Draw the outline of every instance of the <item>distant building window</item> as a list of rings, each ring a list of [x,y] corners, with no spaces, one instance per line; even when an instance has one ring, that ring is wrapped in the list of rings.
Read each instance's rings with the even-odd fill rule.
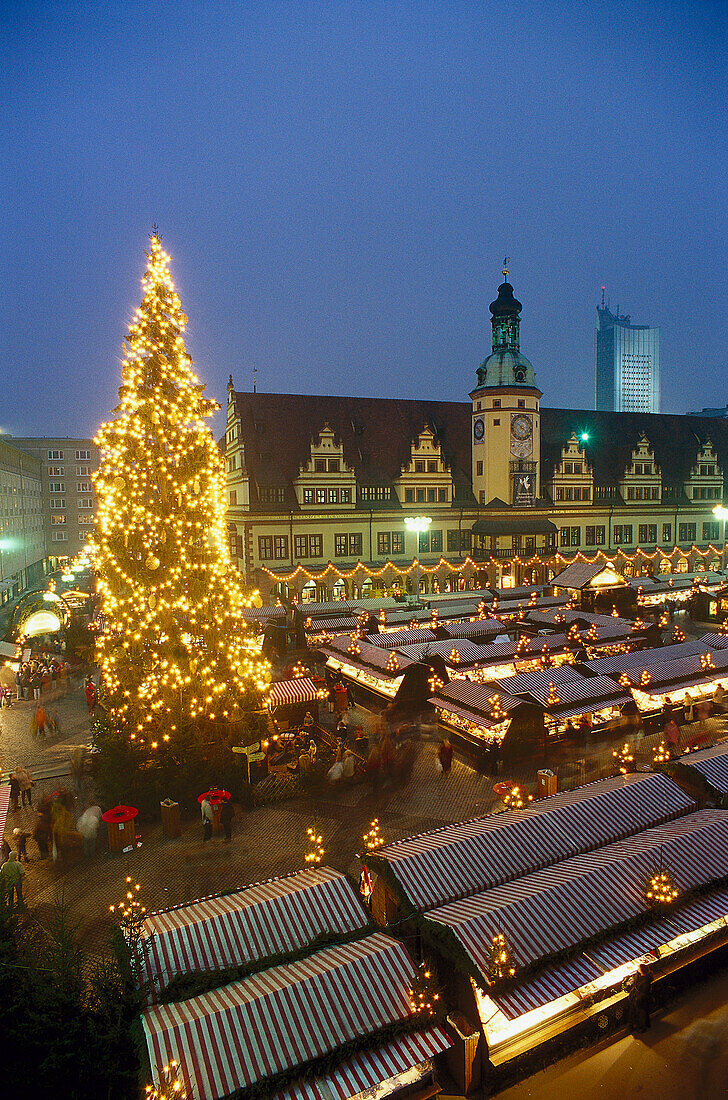
[[[587,546],[596,546],[605,544],[605,526],[603,525],[586,526],[586,535],[585,542]]]
[[[655,544],[657,541],[657,524],[640,524],[638,527],[638,545]]]
[[[86,465],[82,465],[77,467],[77,476],[89,476],[91,471],[90,466]],[[58,473],[63,474],[63,468],[58,469]],[[56,471],[53,470],[48,471],[52,474]]]
[[[480,490],[479,493],[479,503],[484,505],[486,502],[486,494],[484,490]]]
[[[259,554],[260,560],[271,560],[273,557],[273,536],[259,536],[258,540]]]
[[[77,481],[77,492],[82,493],[86,493],[93,492],[93,484],[89,481]]]
[[[261,503],[284,503],[285,497],[285,489],[281,487],[263,487],[259,489],[260,499]]]
[[[351,489],[340,489],[340,502],[343,504],[347,504],[351,503]]]
[[[615,545],[630,545],[632,542],[632,525],[615,525],[613,531],[613,541]]]
[[[94,522],[94,518],[93,514],[89,513],[90,514],[82,514],[78,516],[78,523],[81,524],[92,525]]]
[[[288,536],[284,535],[274,536],[274,559],[281,560],[288,558]]]
[[[436,473],[438,470],[438,464],[437,460],[427,460],[427,473]]]
[[[414,503],[414,489],[405,489],[405,503]]]
[[[425,473],[425,462],[421,460],[416,460],[414,465],[415,467],[415,473]]]
[[[340,463],[338,459],[328,459],[328,472],[339,472],[340,468]]]
[[[49,476],[53,477],[64,476],[65,471],[65,467],[59,466],[52,466],[48,468],[48,472]]]
[[[377,552],[379,556],[389,555],[391,551],[391,536],[389,532],[377,532]]]
[[[500,422],[500,418],[495,418],[493,421],[493,426],[500,426],[501,420]]]
[[[304,489],[303,494],[303,504],[314,504],[314,493],[313,489]]]
[[[64,531],[53,531],[51,535],[51,542],[63,542],[67,541],[67,533]]]
[[[49,485],[49,493],[65,493],[65,482],[50,482]]]
[[[237,505],[237,490],[233,490],[229,492],[229,505]]]
[[[360,557],[362,552],[362,537],[361,533],[354,533],[350,534],[335,534],[335,557]]]
[[[391,539],[391,551],[393,555],[400,554],[404,554],[405,550],[404,532],[392,532]]]
[[[560,528],[559,537],[560,547],[580,546],[580,527],[575,526],[565,527]]]
[[[447,503],[447,489],[438,489],[438,503]]]
[[[64,451],[60,450],[48,450],[48,461],[64,460]]]
[[[88,509],[93,509],[94,505],[94,500],[90,497],[82,497],[77,499],[77,507],[79,510]],[[235,502],[231,500],[231,504]]]
[[[326,472],[326,459],[314,459],[314,471],[318,473]]]
[[[427,491],[427,499],[428,503],[434,503],[436,500],[436,490],[433,488],[429,488]]]
[[[87,449],[85,450],[76,450],[75,455],[76,460],[88,460],[90,457],[90,453]]]
[[[493,402],[493,408],[501,408],[501,399],[494,399]]]
[[[326,504],[327,496],[327,489],[316,489],[316,504]]]
[[[56,514],[52,514],[50,518],[51,518],[51,526],[60,526],[66,524],[66,515],[61,513]]]
[[[703,534],[703,541],[711,541],[718,540],[720,536],[720,527],[719,523],[710,521],[711,522],[703,522],[702,528]]]
[[[694,543],[696,539],[696,523],[679,523],[679,543]]]
[[[338,504],[339,500],[339,491],[336,489],[328,489],[328,504]]]
[[[65,498],[63,497],[59,497],[55,498],[50,498],[50,507],[53,509],[65,509],[66,505]]]
[[[323,535],[295,535],[295,559],[310,558],[319,558],[323,556],[322,546],[323,540]]]
[[[361,501],[382,501],[389,500],[391,496],[391,489],[387,486],[361,486],[359,489],[359,497]]]
[[[483,461],[477,461],[476,466],[476,476],[481,477],[483,474]]]
[[[525,399],[518,399],[518,408],[525,408]]]
[[[672,525],[669,523],[663,523],[662,528],[662,543],[670,543],[672,540]]]

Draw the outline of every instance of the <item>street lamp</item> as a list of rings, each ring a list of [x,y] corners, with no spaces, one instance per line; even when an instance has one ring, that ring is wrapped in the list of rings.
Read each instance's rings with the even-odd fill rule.
[[[414,517],[405,517],[404,523],[407,530],[416,534],[416,555],[415,559],[416,567],[416,595],[419,603],[419,535],[428,529],[432,521],[431,517],[423,516],[416,516]]]
[[[726,529],[726,518],[728,518],[728,509],[721,505],[716,505],[712,510],[714,515],[721,520],[723,525],[722,532],[721,565],[721,569],[725,570],[725,551]]]

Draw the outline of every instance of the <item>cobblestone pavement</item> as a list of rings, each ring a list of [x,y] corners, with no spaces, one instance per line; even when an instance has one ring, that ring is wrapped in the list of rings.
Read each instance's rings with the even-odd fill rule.
[[[127,854],[110,854],[102,848],[93,859],[86,860],[80,852],[71,852],[54,864],[51,859],[40,861],[33,841],[29,844],[31,859],[24,883],[28,904],[40,920],[47,916],[56,898],[63,895],[82,932],[86,948],[94,954],[108,948],[109,905],[121,899],[125,876],[130,873],[141,884],[147,909],[165,907],[296,870],[302,866],[307,848],[306,828],[316,824],[326,849],[325,863],[347,872],[358,873],[357,852],[373,818],[378,817],[384,839],[389,841],[502,808],[493,790],[494,778],[478,774],[456,758],[449,776],[437,775],[435,770],[436,728],[424,729],[411,779],[404,788],[396,790],[384,783],[376,793],[364,784],[325,791],[315,798],[303,798],[237,813],[230,845],[215,837],[204,846],[197,816],[183,823],[182,836],[173,840],[163,837],[160,824],[141,824],[138,831],[142,846]],[[30,734],[31,703],[20,703],[0,711],[0,749],[6,767],[22,762],[40,771],[46,764],[67,761],[73,746],[87,741],[89,721],[80,683],[49,705],[58,709],[62,733],[53,743],[39,744]],[[612,751],[615,741],[563,746],[547,762],[559,775],[559,790],[613,773]],[[498,778],[533,786],[541,759],[499,774]],[[11,843],[13,827],[32,828],[35,812],[26,808],[9,813],[6,834]],[[656,734],[635,743],[637,765],[649,763]],[[41,780],[34,789],[34,801],[57,786],[58,780]],[[357,708],[349,717],[350,724],[368,724],[371,716]],[[720,720],[709,720],[711,734],[718,737],[724,728]]]

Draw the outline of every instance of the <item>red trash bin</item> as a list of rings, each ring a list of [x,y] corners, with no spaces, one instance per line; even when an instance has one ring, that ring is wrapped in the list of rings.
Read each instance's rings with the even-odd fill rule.
[[[138,814],[137,808],[122,805],[118,805],[102,814],[102,818],[107,824],[109,851],[119,851],[135,843],[136,834],[135,819]]]

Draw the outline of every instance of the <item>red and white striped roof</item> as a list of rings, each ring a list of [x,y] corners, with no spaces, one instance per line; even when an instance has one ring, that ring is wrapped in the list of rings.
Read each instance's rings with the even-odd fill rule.
[[[580,954],[564,963],[551,967],[522,985],[494,998],[499,1008],[509,1020],[540,1007],[601,977],[605,973],[635,959],[655,952],[657,948],[679,936],[696,930],[719,919],[728,917],[728,890],[722,889],[706,896],[694,899],[682,907],[672,910],[668,916],[640,929],[613,938],[589,950],[588,955]]]
[[[303,959],[258,973],[243,980],[177,1004],[152,1006],[141,1014],[155,1084],[159,1070],[173,1058],[180,1064],[188,1091],[198,1100],[214,1100],[325,1055],[358,1036],[367,1035],[411,1015],[409,989],[416,971],[403,945],[380,932],[356,941],[322,950]]]
[[[143,925],[144,950],[141,979],[152,982],[155,990],[163,988],[176,974],[218,969],[301,949],[323,934],[346,933],[367,927],[368,919],[349,880],[343,873],[322,866],[248,887],[235,893],[206,899],[149,915]]]
[[[424,919],[438,927],[445,926],[483,974],[487,975],[492,938],[499,930],[506,935],[516,967],[526,966],[573,946],[645,912],[647,906],[645,891],[648,879],[661,865],[670,872],[680,892],[711,882],[728,874],[728,816],[721,810],[705,810],[599,849],[567,860],[507,884],[429,912]]]
[[[419,642],[435,641],[435,634],[429,628],[413,629],[381,634],[375,634],[367,636],[367,640],[370,644],[387,649],[392,649]]]
[[[374,862],[384,859],[414,909],[427,910],[518,878],[579,853],[583,853],[686,814],[695,808],[695,802],[662,774],[635,774],[605,779],[531,804],[522,809],[494,814],[390,844],[378,850]]]
[[[680,758],[679,763],[698,772],[714,790],[722,794],[728,793],[728,742],[723,742],[712,747],[689,754]]]
[[[268,700],[271,707],[314,701],[317,697],[317,690],[313,680],[307,677],[301,677],[288,680],[279,681],[271,684]]]
[[[0,839],[3,835],[5,828],[10,799],[10,789],[9,785],[0,786]]]
[[[326,1077],[301,1082],[277,1095],[273,1100],[348,1100],[424,1062],[428,1062],[435,1056],[444,1052],[452,1046],[452,1042],[443,1027],[435,1026],[428,1029],[402,1035],[375,1050],[362,1052],[344,1062]]]

